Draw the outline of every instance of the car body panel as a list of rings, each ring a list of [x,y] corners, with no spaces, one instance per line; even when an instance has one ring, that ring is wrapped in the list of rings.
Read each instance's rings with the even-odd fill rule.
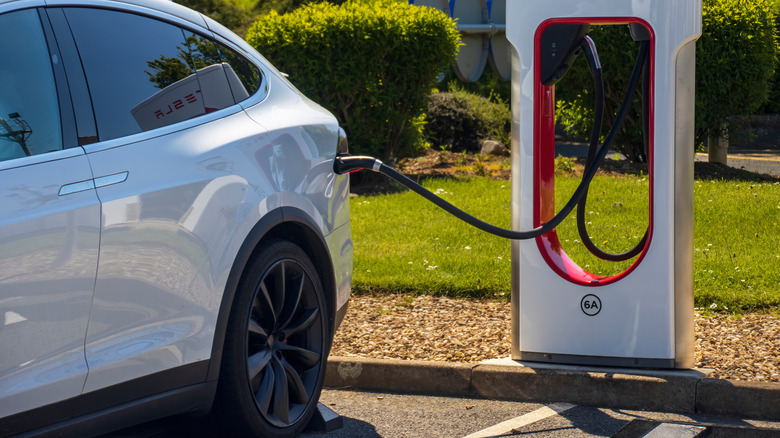
[[[354,250],[350,226],[347,224],[338,228],[326,238],[330,253],[334,255],[334,272],[336,279],[337,296],[336,297],[336,306],[337,312],[342,317],[351,293],[351,288],[353,265],[353,258]],[[337,325],[341,322],[337,319],[336,323]]]
[[[337,180],[341,182],[340,196],[344,195],[344,179],[333,174],[330,159],[320,157],[301,120],[304,111],[295,112],[298,122],[269,132],[256,123],[247,124],[247,115],[241,112],[212,123],[124,146],[90,152],[92,145],[86,147],[95,175],[111,175],[128,172],[128,181],[97,189],[103,208],[101,253],[86,350],[90,371],[84,391],[90,391],[168,368],[208,358],[222,294],[231,264],[251,227],[272,210],[285,206],[301,210],[314,220],[318,232],[323,236],[331,235],[336,219],[343,219],[344,200],[333,196]],[[347,278],[340,274],[339,308],[348,299]],[[334,133],[333,126],[309,124],[325,132]],[[257,132],[251,137],[245,132],[247,126],[256,126]],[[342,231],[341,238],[351,240],[351,235]],[[169,261],[164,265],[155,265],[160,258]],[[217,150],[210,147],[214,144],[225,145]],[[331,258],[344,252],[341,248]],[[235,136],[235,142],[226,137]]]
[[[60,33],[69,6],[107,8],[154,18],[218,41],[255,63],[264,78],[259,90],[244,101],[169,125],[53,153],[0,162],[0,195],[5,209],[0,213],[0,318],[0,350],[20,348],[8,331],[30,326],[35,333],[58,330],[47,342],[28,346],[29,351],[0,356],[0,418],[10,418],[24,432],[26,425],[45,426],[47,433],[67,424],[67,430],[82,420],[122,405],[139,412],[135,396],[159,403],[154,387],[182,402],[180,389],[191,388],[207,398],[182,404],[163,403],[166,414],[210,407],[221,357],[221,343],[237,280],[254,248],[268,238],[304,239],[318,268],[331,304],[331,321],[343,315],[351,288],[352,242],[349,220],[349,178],[335,174],[331,166],[337,150],[338,123],[330,113],[304,96],[248,44],[214,21],[170,1],[55,0],[46,2]],[[29,203],[31,194],[7,181],[26,177],[33,165],[47,170],[32,172],[39,198],[37,210],[58,209],[49,220],[36,218],[37,211],[20,203],[6,212],[6,198]],[[144,385],[129,393],[126,388],[139,382],[156,382],[182,368],[189,371],[170,385]],[[54,292],[42,288],[40,306],[32,311],[38,291],[19,282],[51,282],[56,273],[58,282]],[[33,0],[0,0],[0,12],[44,4]],[[65,417],[46,408],[68,405],[69,400],[80,404]],[[44,241],[19,253],[20,239]],[[50,272],[37,272],[31,257],[45,261]],[[78,38],[57,38],[72,53]],[[25,417],[27,412],[48,417],[39,425]],[[79,69],[68,69],[71,92],[76,82]],[[73,193],[54,199],[51,190],[63,188]]]
[[[335,156],[338,137],[338,126],[330,113],[298,92],[289,82],[273,70],[274,75],[269,77],[272,91],[263,103],[246,108],[247,114],[254,120],[270,129],[277,150],[287,152],[299,150],[305,155],[320,158],[313,161],[307,176],[301,184],[289,183],[284,187],[280,187],[284,204],[296,207],[316,220],[328,242],[328,249],[332,260],[337,261],[338,266],[334,266],[336,276],[337,310],[345,306],[350,294],[352,265],[352,239],[349,224],[349,175],[336,175],[332,168],[332,160]],[[273,134],[284,130],[299,131],[292,137],[299,139],[298,143],[307,146],[295,149],[283,147],[285,136]],[[301,113],[312,114],[312,123],[306,124],[299,118]],[[341,259],[348,256],[348,262]]]
[[[89,188],[92,175],[87,160],[80,147],[47,154],[0,162],[0,255],[0,379],[0,418],[8,415],[80,394],[87,374],[83,343],[91,305],[99,242],[99,203],[93,188],[62,196],[58,195],[62,186],[86,180]]]
[[[252,222],[282,204],[271,185],[272,175],[265,175],[249,164],[253,152],[267,134],[263,128],[251,122],[242,111],[213,123],[123,146],[87,153],[96,175],[130,172],[126,182],[97,189],[103,208],[101,254],[86,350],[91,371],[84,391],[97,389],[164,369],[208,358],[221,296],[235,252],[228,246],[245,220]],[[246,126],[254,126],[258,132],[247,138]]]

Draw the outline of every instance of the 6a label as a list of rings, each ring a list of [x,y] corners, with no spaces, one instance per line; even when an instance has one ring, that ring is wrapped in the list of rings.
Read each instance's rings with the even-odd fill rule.
[[[601,311],[602,305],[600,298],[592,294],[588,294],[582,298],[580,305],[582,310],[586,315],[591,316],[595,316]]]

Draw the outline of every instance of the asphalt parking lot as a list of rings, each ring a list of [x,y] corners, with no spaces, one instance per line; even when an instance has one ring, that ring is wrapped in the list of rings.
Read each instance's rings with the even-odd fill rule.
[[[562,437],[613,437],[618,438],[651,437],[780,437],[780,423],[700,414],[677,414],[649,411],[604,408],[566,403],[529,403],[468,398],[394,394],[390,393],[326,389],[321,396],[322,405],[339,413],[342,427],[326,433],[306,432],[301,438],[415,438]],[[172,438],[186,436],[193,438],[207,438],[224,437],[221,433],[201,426],[198,421],[185,418],[173,418],[150,423],[107,435],[102,438]]]
[[[734,168],[762,174],[780,176],[780,149],[774,148],[770,149],[766,148],[758,149],[734,148],[728,150],[727,165]],[[567,142],[559,142],[556,146],[555,153],[562,156],[583,158],[587,156],[588,147],[585,143]],[[705,152],[700,152],[695,154],[694,160],[698,162],[704,162],[708,161],[708,154]],[[609,158],[614,158],[619,155],[611,151],[607,156]]]
[[[735,168],[757,173],[771,175],[780,176],[780,151],[767,149],[761,150],[746,150],[730,150],[727,161],[729,166]],[[705,153],[697,153],[695,157],[695,161],[707,161],[709,156]]]
[[[344,427],[328,433],[306,433],[305,438],[364,438],[387,437],[474,438],[501,437],[640,437],[644,436],[693,437],[702,436],[773,437],[780,436],[780,422],[765,422],[706,415],[685,415],[646,411],[611,409],[565,403],[538,404],[452,397],[414,396],[341,390],[325,390],[321,398],[322,402],[342,415]]]

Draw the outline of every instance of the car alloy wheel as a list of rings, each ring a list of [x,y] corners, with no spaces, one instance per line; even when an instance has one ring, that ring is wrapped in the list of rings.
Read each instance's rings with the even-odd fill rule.
[[[266,436],[294,436],[305,426],[316,408],[323,381],[326,356],[327,327],[324,297],[321,284],[313,264],[301,248],[287,241],[276,241],[263,247],[252,259],[239,285],[226,338],[225,355],[220,380],[220,399],[223,415],[232,417],[233,427],[243,423],[246,427],[238,427],[248,434]]]

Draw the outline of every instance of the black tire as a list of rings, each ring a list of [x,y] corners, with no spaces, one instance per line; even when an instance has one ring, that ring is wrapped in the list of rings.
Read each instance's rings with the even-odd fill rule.
[[[293,437],[298,435],[307,424],[316,409],[323,382],[330,337],[328,331],[326,304],[320,279],[312,262],[300,247],[287,241],[272,241],[255,252],[239,284],[228,323],[215,410],[219,421],[236,436],[269,437]]]

